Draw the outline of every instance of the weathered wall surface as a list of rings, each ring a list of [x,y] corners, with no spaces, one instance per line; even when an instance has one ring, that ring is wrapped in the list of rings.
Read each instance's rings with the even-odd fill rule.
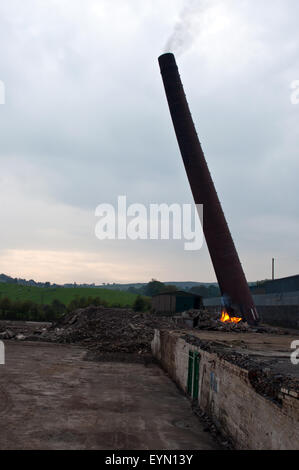
[[[299,328],[299,306],[290,305],[286,306],[259,306],[257,307],[260,314],[263,322],[275,326],[280,326],[288,328]]]
[[[263,322],[274,325],[292,328],[299,328],[299,292],[287,292],[285,293],[258,295],[253,295],[254,301]],[[211,298],[203,299],[204,306],[208,308],[214,308],[221,309],[221,297],[217,298]]]
[[[170,313],[174,313],[176,309],[176,299],[175,295],[170,295],[172,294],[166,295],[162,295],[156,296],[152,298],[152,308],[157,312],[161,312],[166,313],[166,312]]]
[[[250,383],[247,371],[224,360],[219,358],[216,353],[212,353],[202,350],[198,346],[190,345],[177,334],[165,331],[156,331],[152,346],[153,352],[176,383],[187,393],[189,351],[197,351],[200,356],[198,387],[198,406],[209,415],[217,426],[235,442],[237,448],[241,449],[276,450],[286,450],[299,449],[299,402],[298,397],[290,396],[287,391],[281,395],[282,405],[278,405],[258,394]]]
[[[294,292],[278,293],[267,294],[253,295],[253,298],[257,306],[287,306],[291,305],[299,307],[299,292],[298,291]],[[207,298],[203,300],[205,306],[221,306],[221,297],[214,298]]]

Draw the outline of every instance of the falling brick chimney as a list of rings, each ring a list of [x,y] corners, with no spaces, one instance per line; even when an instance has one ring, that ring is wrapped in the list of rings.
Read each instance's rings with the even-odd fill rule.
[[[224,307],[229,315],[236,315],[241,317],[250,324],[258,324],[259,316],[256,309],[231,235],[213,182],[196,131],[188,105],[174,55],[170,53],[159,56],[159,63],[170,112],[179,146],[195,203],[203,205],[204,217],[203,230],[223,300]]]

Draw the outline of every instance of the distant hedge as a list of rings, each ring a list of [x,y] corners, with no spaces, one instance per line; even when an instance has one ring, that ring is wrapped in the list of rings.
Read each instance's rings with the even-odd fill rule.
[[[59,319],[64,314],[79,308],[84,308],[90,305],[100,306],[108,306],[107,302],[99,297],[82,297],[74,299],[66,305],[58,299],[53,300],[50,305],[42,305],[29,300],[21,301],[13,301],[7,297],[5,297],[0,300],[0,319],[5,320],[41,321],[54,321]],[[114,307],[124,307],[118,303],[108,305]]]

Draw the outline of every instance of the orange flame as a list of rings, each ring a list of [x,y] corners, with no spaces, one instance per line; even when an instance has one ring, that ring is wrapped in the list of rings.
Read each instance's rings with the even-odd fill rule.
[[[222,311],[222,315],[221,316],[220,321],[224,323],[238,323],[243,320],[241,319],[243,318],[234,317],[230,317],[228,313],[224,311]]]

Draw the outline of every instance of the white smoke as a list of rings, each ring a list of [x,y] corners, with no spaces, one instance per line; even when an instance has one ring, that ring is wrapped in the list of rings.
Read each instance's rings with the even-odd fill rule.
[[[180,55],[186,51],[190,47],[191,47],[196,37],[200,32],[203,22],[204,13],[214,1],[212,0],[188,0],[180,14],[177,22],[171,35],[168,39],[163,52],[174,52],[178,55]]]

